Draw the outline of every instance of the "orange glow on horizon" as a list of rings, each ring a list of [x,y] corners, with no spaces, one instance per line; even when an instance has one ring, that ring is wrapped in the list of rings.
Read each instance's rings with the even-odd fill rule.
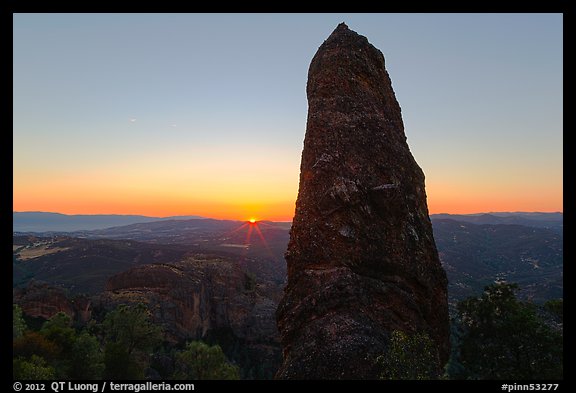
[[[74,166],[54,160],[47,165],[31,165],[26,161],[19,163],[15,160],[13,176],[13,211],[41,211],[68,214],[108,214],[141,215],[156,217],[185,216],[189,215],[209,218],[245,221],[251,218],[275,221],[291,221],[294,215],[298,184],[298,174],[294,169],[293,157],[282,149],[270,148],[256,155],[245,155],[237,147],[221,146],[217,147],[205,147],[192,154],[186,149],[177,147],[157,155],[152,161],[149,154],[132,153],[120,162],[101,160],[96,164],[87,166]]]
[[[168,198],[164,201],[153,198],[119,198],[114,201],[98,200],[98,197],[81,196],[56,200],[48,197],[39,201],[35,198],[18,198],[14,195],[13,211],[19,212],[32,211],[52,212],[71,215],[113,214],[124,215],[141,215],[155,217],[186,216],[198,216],[208,218],[227,220],[248,221],[251,225],[263,220],[285,222],[292,221],[295,209],[295,202],[291,201],[266,203],[263,201],[259,203],[220,203],[212,201],[185,201]]]
[[[90,193],[74,190],[64,195],[55,195],[49,192],[39,193],[18,193],[14,190],[13,211],[34,211],[55,212],[65,214],[107,214],[140,215],[156,217],[183,216],[199,216],[208,218],[243,221],[253,224],[262,220],[292,222],[295,210],[295,201],[271,202],[263,201],[252,203],[194,200],[165,195],[142,195],[137,198],[130,195],[110,195],[109,199],[97,193]],[[494,196],[475,192],[477,190],[466,190],[453,193],[441,190],[434,193],[431,186],[428,195],[429,214],[447,213],[454,214],[468,214],[492,212],[513,212],[518,211],[535,212],[563,212],[562,201],[558,202],[553,196],[542,193],[526,194],[521,198],[514,194]]]
[[[141,215],[155,217],[184,216],[199,216],[208,218],[245,221],[249,220],[292,221],[295,209],[295,195],[286,195],[284,200],[262,191],[257,195],[229,195],[228,201],[218,192],[219,198],[210,198],[179,190],[180,194],[166,188],[142,189],[134,184],[121,187],[85,184],[71,185],[67,181],[42,183],[39,181],[31,186],[15,186],[13,190],[13,211],[35,211],[54,212],[71,215],[78,214],[104,214]]]
[[[234,146],[204,147],[192,155],[183,147],[171,147],[151,160],[149,154],[132,153],[120,161],[100,160],[96,163],[76,166],[61,160],[48,161],[44,166],[23,159],[14,159],[13,182],[13,211],[40,211],[67,214],[107,214],[140,215],[155,217],[192,216],[248,222],[275,221],[292,221],[294,215],[299,183],[298,158],[281,149],[260,149],[258,154],[246,155],[243,149]],[[562,172],[549,172],[545,167],[528,175],[502,166],[491,168],[480,167],[471,171],[442,172],[442,166],[426,174],[426,191],[430,214],[441,213],[466,214],[487,212],[522,211],[558,212],[563,210]]]
[[[471,214],[495,212],[563,212],[562,190],[548,189],[543,189],[538,192],[530,192],[533,190],[504,190],[507,192],[498,192],[472,187],[459,189],[451,188],[441,188],[432,186],[427,188],[429,214],[438,214],[442,213],[455,214]]]
[[[138,209],[144,206],[127,206],[123,204],[85,204],[81,206],[74,204],[64,206],[59,204],[39,204],[29,205],[14,202],[13,211],[19,212],[32,211],[52,212],[72,215],[79,214],[100,214],[141,215],[155,217],[184,216],[197,216],[216,219],[244,221],[251,225],[257,224],[262,220],[284,222],[292,221],[294,213],[294,208],[281,209],[265,208],[261,209],[260,219],[252,218],[247,220],[242,218],[244,209],[235,210],[235,206],[212,206],[204,205],[203,209],[185,210],[176,210],[159,208],[155,209]],[[563,207],[544,203],[537,205],[526,203],[518,203],[513,201],[497,204],[482,200],[472,201],[436,200],[429,198],[429,215],[442,213],[455,214],[472,214],[494,212],[563,212]]]
[[[108,214],[141,215],[156,217],[183,216],[187,215],[248,222],[253,224],[262,221],[292,221],[294,215],[297,187],[289,187],[285,192],[273,194],[266,188],[244,188],[231,194],[217,188],[212,191],[216,197],[210,198],[205,190],[196,192],[166,184],[142,186],[135,183],[105,184],[72,177],[49,181],[39,178],[34,183],[22,184],[14,183],[13,196],[13,211],[34,211],[55,212],[65,214]],[[432,182],[427,184],[428,206],[430,214],[444,213],[463,214],[524,211],[529,212],[563,212],[562,186],[539,188],[537,193],[529,186],[521,187],[500,183],[492,188],[472,183],[466,184]]]

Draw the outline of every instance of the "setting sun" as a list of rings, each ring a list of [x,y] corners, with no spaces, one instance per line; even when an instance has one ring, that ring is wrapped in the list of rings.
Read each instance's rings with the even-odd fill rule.
[[[76,215],[109,214],[157,217],[196,216],[260,225],[264,222],[290,222],[294,217],[308,107],[304,90],[311,52],[300,50],[326,37],[294,34],[291,23],[268,23],[271,18],[299,20],[300,16],[247,14],[242,17],[261,30],[274,25],[274,34],[291,45],[265,46],[265,40],[256,42],[253,51],[238,50],[238,59],[253,76],[239,79],[235,67],[224,75],[231,80],[223,83],[220,65],[227,63],[228,51],[210,51],[234,40],[234,48],[252,41],[251,29],[238,29],[220,15],[38,14],[15,13],[13,23],[13,86],[12,211],[40,211]],[[441,83],[444,99],[434,101],[433,116],[429,116],[430,102],[412,91],[413,83],[403,92],[400,104],[405,108],[406,132],[414,158],[425,173],[429,213],[468,213],[514,211],[563,211],[562,13],[554,14],[529,14],[511,17],[446,14],[430,16],[430,22],[438,18],[475,37],[466,48],[476,55],[469,66],[493,70],[494,74],[478,73],[470,80],[465,73],[450,73],[453,65],[450,56],[437,56],[434,65],[439,76],[421,83]],[[420,19],[409,15],[354,15],[350,25],[379,37],[388,37],[391,24],[380,21],[397,18],[405,30],[432,33],[441,53],[450,53],[461,46],[460,35],[444,37],[444,29],[428,31]],[[419,62],[410,62],[410,56],[397,57],[397,85],[409,80],[411,71],[421,78],[429,71]],[[274,72],[262,72],[262,58],[253,54],[272,49],[279,60]],[[347,16],[317,16],[318,31],[330,31]],[[429,48],[415,46],[409,35],[395,34],[395,45],[426,54]],[[536,44],[546,60],[528,71],[524,60],[531,57]],[[203,22],[222,34],[210,34],[211,46],[194,30]],[[162,60],[167,49],[181,67]],[[175,50],[192,46],[207,53],[201,56],[194,51]],[[123,23],[126,29],[102,29],[110,24]],[[113,43],[132,48],[117,53]],[[79,100],[79,86],[91,94]],[[169,26],[150,29],[147,18],[155,19],[154,26]],[[43,56],[50,52],[49,69]],[[83,70],[69,74],[72,59],[75,70]],[[507,51],[513,41],[516,52]],[[496,29],[482,29],[488,23]],[[489,161],[482,152],[490,151]]]

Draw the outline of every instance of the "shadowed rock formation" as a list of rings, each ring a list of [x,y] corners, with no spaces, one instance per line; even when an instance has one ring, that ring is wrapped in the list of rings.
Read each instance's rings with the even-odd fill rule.
[[[86,323],[92,318],[92,302],[86,295],[78,295],[71,299],[66,294],[64,289],[54,286],[49,285],[48,283],[31,280],[25,288],[13,288],[13,303],[20,305],[24,314],[32,318],[49,319],[59,312],[65,313],[74,321],[81,323]]]
[[[274,317],[277,289],[243,270],[238,261],[206,255],[196,254],[178,262],[138,266],[111,277],[107,282],[106,291],[100,297],[101,304],[108,310],[120,304],[146,304],[155,322],[162,326],[166,341],[176,344],[191,340],[201,340],[218,343],[229,358],[237,363],[242,369],[242,377],[248,379],[271,379],[278,366],[281,357]]]
[[[310,65],[307,88],[309,110],[301,166],[299,191],[286,259],[288,266],[288,283],[277,311],[277,321],[284,350],[284,361],[276,378],[292,379],[377,379],[379,374],[375,359],[386,352],[391,332],[397,329],[408,333],[425,332],[437,342],[441,366],[447,360],[449,349],[449,328],[447,308],[447,278],[439,260],[428,215],[423,173],[412,156],[406,141],[400,108],[391,85],[382,53],[368,42],[366,38],[350,30],[343,22],[319,48]]]

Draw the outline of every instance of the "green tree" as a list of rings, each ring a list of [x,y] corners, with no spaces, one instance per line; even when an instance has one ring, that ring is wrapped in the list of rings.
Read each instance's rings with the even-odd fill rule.
[[[21,357],[24,358],[29,358],[36,355],[46,360],[51,361],[55,360],[60,354],[60,348],[53,342],[40,333],[32,331],[27,331],[21,336],[13,341],[13,358]]]
[[[67,353],[71,352],[74,342],[76,333],[75,329],[71,327],[72,323],[71,318],[66,314],[62,312],[58,312],[43,324],[40,333],[59,347],[62,352]]]
[[[56,313],[43,324],[42,329],[49,330],[53,328],[71,328],[72,322],[71,317],[67,314],[61,311]]]
[[[498,283],[486,287],[480,298],[470,298],[458,303],[457,307],[459,319],[460,336],[459,361],[464,367],[463,377],[471,379],[561,379],[563,374],[562,366],[563,356],[563,338],[560,332],[555,331],[538,316],[535,305],[518,301],[514,292],[519,288],[514,284]]]
[[[142,379],[144,375],[144,370],[149,364],[150,352],[162,341],[162,330],[151,322],[147,308],[141,304],[132,306],[124,305],[119,306],[113,311],[107,314],[103,323],[106,340],[104,359],[105,366],[104,377],[112,379]]]
[[[144,366],[139,363],[136,359],[129,354],[125,346],[119,343],[112,342],[108,342],[105,347],[104,352],[104,363],[105,367],[104,372],[104,378],[107,379],[119,380],[128,379],[138,380],[144,378]]]
[[[27,327],[22,314],[22,310],[18,305],[14,304],[13,305],[13,339],[17,338],[23,335],[23,334]]]
[[[544,305],[544,309],[551,313],[558,321],[558,322],[563,323],[563,299],[554,299],[547,301]]]
[[[61,312],[56,314],[42,325],[40,331],[27,331],[13,339],[13,358],[14,376],[18,375],[20,379],[44,379],[48,378],[63,379],[101,379],[103,369],[103,356],[98,339],[86,331],[78,333],[71,326],[71,317]],[[18,315],[17,309],[14,315]]]
[[[53,368],[47,364],[47,363],[41,356],[33,355],[28,359],[26,359],[21,357],[13,358],[13,378],[16,380],[47,380],[55,378],[55,373]]]
[[[71,327],[71,318],[63,312],[59,312],[53,316],[43,324],[39,333],[56,346],[56,355],[52,358],[45,357],[54,369],[56,378],[61,379],[66,379],[70,378],[70,369],[72,364],[71,359],[71,355],[73,352],[76,339],[76,330]]]
[[[69,377],[73,379],[101,379],[104,368],[104,357],[103,353],[100,349],[100,345],[97,338],[85,331],[77,335],[74,342],[71,353],[69,354]]]
[[[238,366],[229,363],[225,355],[219,345],[210,346],[202,342],[194,341],[187,344],[186,349],[176,354],[176,370],[174,374],[174,379],[212,380],[235,380],[239,379],[239,370]]]
[[[385,354],[378,357],[377,362],[382,368],[381,379],[390,380],[421,380],[438,379],[440,369],[438,352],[434,341],[425,333],[417,333],[413,335],[409,335],[401,331],[393,331],[388,350]]]
[[[123,345],[129,355],[135,351],[148,352],[155,348],[162,341],[162,333],[160,328],[152,323],[149,316],[147,308],[142,303],[134,306],[121,305],[107,315],[104,321],[104,327],[106,338],[109,342],[114,342]]]

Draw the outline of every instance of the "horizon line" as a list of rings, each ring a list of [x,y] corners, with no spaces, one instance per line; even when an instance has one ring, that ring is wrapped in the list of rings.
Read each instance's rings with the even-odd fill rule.
[[[197,219],[205,219],[235,221],[245,221],[247,220],[217,218],[209,217],[197,214],[179,214],[164,216],[154,216],[143,214],[133,214],[111,213],[83,213],[79,214],[75,213],[73,214],[56,212],[35,210],[25,211],[17,211],[13,210],[13,214],[18,213],[36,213],[55,214],[67,216],[139,216],[149,218],[156,218],[163,219],[179,217],[194,217]],[[525,213],[532,214],[536,213],[551,214],[563,214],[563,211],[558,210],[554,211],[523,211],[517,210],[515,211],[482,211],[471,213],[451,213],[447,212],[431,213],[427,214],[430,216],[447,214],[445,215],[462,215],[462,216],[486,214],[496,214],[501,213],[518,214]],[[261,219],[257,221],[289,222],[293,220],[280,220],[274,221],[265,219]]]

